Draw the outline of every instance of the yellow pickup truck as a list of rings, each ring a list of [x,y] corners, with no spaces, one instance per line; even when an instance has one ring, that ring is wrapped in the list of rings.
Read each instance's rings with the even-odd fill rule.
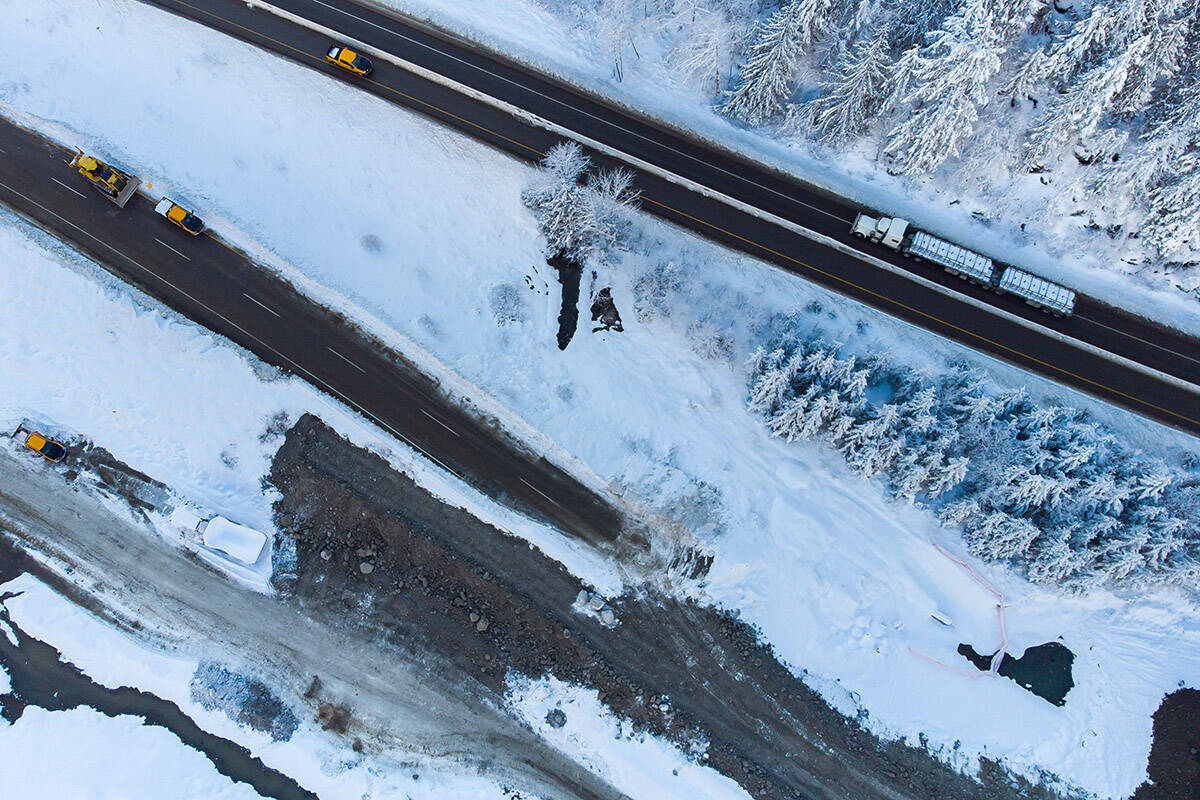
[[[372,72],[373,66],[367,58],[346,47],[338,45],[331,45],[326,54],[326,60],[334,65],[359,76],[365,77]]]
[[[165,196],[155,207],[156,212],[194,237],[204,231],[204,225],[202,220],[189,211]]]

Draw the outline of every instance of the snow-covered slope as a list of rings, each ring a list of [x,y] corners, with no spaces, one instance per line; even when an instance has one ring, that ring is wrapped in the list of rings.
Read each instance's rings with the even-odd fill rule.
[[[63,140],[113,155],[170,193],[188,199],[220,233],[257,250],[320,297],[403,349],[414,341],[630,497],[699,531],[717,554],[703,592],[760,626],[779,653],[835,703],[882,733],[914,739],[921,733],[957,765],[987,753],[1026,773],[1046,769],[1101,795],[1122,796],[1143,780],[1152,712],[1165,691],[1200,678],[1200,628],[1195,610],[1169,591],[1137,599],[1102,593],[1074,599],[1033,587],[1001,570],[970,562],[1008,597],[1010,650],[1062,638],[1076,654],[1076,686],[1064,708],[1055,708],[1008,681],[967,678],[924,660],[909,647],[950,662],[960,640],[986,651],[999,644],[992,598],[930,543],[956,548],[956,537],[920,510],[888,503],[875,485],[852,476],[836,456],[814,446],[772,441],[745,408],[741,357],[785,315],[806,312],[829,333],[931,368],[971,353],[651,221],[640,225],[632,250],[607,272],[627,332],[592,334],[583,327],[564,353],[555,346],[558,287],[541,257],[533,219],[519,203],[531,169],[321,76],[131,1],[105,0],[85,6],[50,0],[0,18],[37,65],[15,56],[0,91],[4,109]],[[53,417],[115,448],[138,422],[101,422],[109,408],[129,408],[127,396],[84,407],[67,392],[47,395],[4,373],[19,413],[49,403]],[[987,360],[975,359],[1004,385],[1028,382],[1035,396],[1064,395],[1113,422],[1148,449],[1171,454],[1187,446],[1186,438]],[[198,441],[199,455],[163,463],[156,477],[222,498],[220,450]],[[100,79],[91,53],[101,33],[140,43],[103,63],[103,82],[124,90],[102,100],[78,89]],[[250,436],[277,407],[294,408],[289,382],[268,400],[247,388],[249,413],[238,422]],[[238,485],[249,487],[265,466],[266,450],[239,459]],[[188,328],[190,359],[225,358],[221,348]],[[152,446],[127,444],[123,453],[132,463],[160,465]],[[341,176],[346,203],[325,203],[326,173]],[[36,353],[60,347],[31,328],[20,333]],[[77,352],[103,348],[107,329],[100,321]],[[333,120],[350,121],[341,148],[328,146]],[[20,268],[12,267],[4,283],[28,292]],[[958,625],[944,629],[928,617],[938,607]],[[302,164],[323,163],[320,187]],[[72,375],[70,356],[60,354],[59,374]],[[145,73],[148,57],[173,68]],[[151,323],[170,333],[177,324],[156,316]],[[210,466],[198,478],[189,465],[197,459]],[[237,367],[250,387],[251,368]]]

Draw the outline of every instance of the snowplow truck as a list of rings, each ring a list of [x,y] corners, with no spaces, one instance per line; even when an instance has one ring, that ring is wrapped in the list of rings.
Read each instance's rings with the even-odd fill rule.
[[[91,182],[94,187],[119,207],[123,207],[137,190],[140,181],[94,157],[77,150],[75,156],[69,165]]]

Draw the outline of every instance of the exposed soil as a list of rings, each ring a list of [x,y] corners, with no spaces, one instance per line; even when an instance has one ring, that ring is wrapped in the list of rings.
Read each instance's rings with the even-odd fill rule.
[[[1140,786],[1131,800],[1200,800],[1200,690],[1184,688],[1167,695],[1154,715],[1153,739],[1148,768],[1150,781]]]
[[[592,304],[590,310],[593,322],[597,323],[592,332],[611,330],[623,332],[623,325],[619,313],[612,296],[611,287],[605,287],[600,290]]]
[[[207,710],[220,710],[240,724],[270,735],[274,741],[289,741],[299,726],[299,721],[293,712],[270,687],[251,676],[239,673],[222,664],[206,661],[199,664],[190,683],[190,696]]]
[[[439,656],[472,677],[499,702],[510,671],[538,678],[547,674],[596,689],[607,707],[646,730],[667,736],[686,748],[700,735],[710,743],[701,759],[738,782],[757,798],[1036,798],[1056,795],[1008,776],[994,764],[985,762],[979,782],[953,772],[922,749],[881,741],[832,709],[760,644],[754,630],[725,613],[648,590],[607,601],[619,621],[613,629],[571,607],[585,586],[531,546],[435,499],[380,458],[350,444],[309,414],[292,428],[274,462],[269,481],[281,492],[275,519],[284,536],[294,539],[298,563],[278,588],[309,608],[336,612],[407,650]]]
[[[235,663],[240,674],[251,675],[287,706],[327,724],[331,743],[343,743],[347,752],[369,752],[379,770],[408,770],[427,757],[446,771],[485,774],[532,797],[619,800],[624,796],[596,775],[553,748],[495,705],[480,701],[479,683],[428,653],[414,655],[383,640],[374,629],[349,624],[341,607],[318,608],[286,597],[268,596],[242,587],[97,496],[101,484],[86,473],[75,476],[76,491],[64,491],[64,471],[0,447],[0,576],[12,577],[24,570],[99,618],[158,649],[201,660],[217,654]],[[5,703],[49,703],[83,696],[84,703],[102,709],[111,700],[119,713],[171,712],[144,692],[93,690],[72,681],[85,675],[54,669],[59,657],[50,647],[48,658],[22,665],[10,660],[16,691]],[[9,537],[38,554],[36,559],[23,556],[18,548],[4,547]],[[171,722],[170,729],[187,734],[189,720],[183,715]]]

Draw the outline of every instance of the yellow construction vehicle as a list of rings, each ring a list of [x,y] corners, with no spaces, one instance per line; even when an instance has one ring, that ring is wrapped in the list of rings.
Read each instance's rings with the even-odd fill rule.
[[[37,432],[30,432],[25,441],[26,447],[38,453],[51,462],[60,462],[67,454],[66,448],[62,445]]]
[[[92,156],[87,155],[78,150],[69,165],[90,181],[95,188],[120,207],[124,206],[140,185],[140,181]]]

